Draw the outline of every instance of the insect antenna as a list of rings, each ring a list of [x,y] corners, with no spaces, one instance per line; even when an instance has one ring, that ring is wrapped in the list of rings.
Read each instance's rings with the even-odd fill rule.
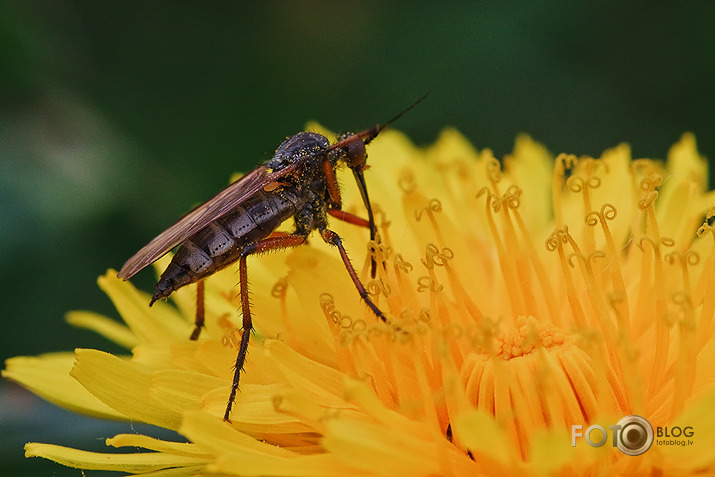
[[[369,144],[380,132],[391,124],[399,119],[425,99],[429,93],[429,91],[388,121],[377,125],[369,129],[353,134],[347,135],[329,147],[326,151],[327,152],[337,149],[342,149],[346,156],[346,161],[348,166],[352,171],[355,179],[362,199],[368,214],[368,218],[370,234],[370,240],[375,241],[377,233],[373,213],[368,194],[363,172],[364,172],[367,155],[365,149],[365,145]],[[371,277],[375,279],[376,273],[376,262],[374,258],[371,261]]]
[[[373,128],[362,132],[357,134],[359,136],[363,139],[364,144],[368,144],[384,129],[399,119],[411,110],[421,102],[429,95],[429,91],[426,93],[402,111],[392,118],[385,122],[381,124],[377,125]],[[363,133],[365,136],[363,137]]]

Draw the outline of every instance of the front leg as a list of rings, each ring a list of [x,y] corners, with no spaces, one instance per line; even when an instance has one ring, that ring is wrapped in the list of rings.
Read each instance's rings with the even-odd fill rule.
[[[326,243],[336,246],[338,249],[346,269],[358,291],[359,295],[370,308],[376,316],[384,322],[387,322],[386,317],[370,298],[364,286],[358,276],[347,255],[347,253],[338,234],[323,227],[320,231],[321,236]]]
[[[342,204],[341,200],[340,191],[335,172],[327,158],[322,164],[326,180],[328,193],[330,200],[330,207],[327,213],[345,221],[357,225],[367,227],[370,232],[370,240],[375,242],[377,235],[377,231],[364,177],[362,167],[351,167],[355,179],[364,204],[368,214],[368,220],[366,221],[352,214],[341,211]],[[371,277],[375,279],[377,264],[373,256],[371,259]]]

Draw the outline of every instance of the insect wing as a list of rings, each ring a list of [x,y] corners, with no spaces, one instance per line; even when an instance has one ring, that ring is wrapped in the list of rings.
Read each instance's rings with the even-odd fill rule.
[[[210,223],[228,213],[242,202],[266,186],[298,168],[301,163],[297,162],[271,174],[266,166],[260,166],[231,184],[209,200],[188,213],[175,224],[160,234],[128,260],[118,273],[118,277],[126,280],[205,227]]]

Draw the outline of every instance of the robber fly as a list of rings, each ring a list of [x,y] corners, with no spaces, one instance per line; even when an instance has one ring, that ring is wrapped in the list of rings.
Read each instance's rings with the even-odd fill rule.
[[[425,95],[389,121],[358,133],[342,134],[332,146],[326,137],[313,132],[301,132],[284,140],[269,161],[247,174],[189,213],[146,245],[127,261],[118,273],[118,277],[127,280],[177,246],[176,253],[157,283],[149,305],[168,297],[176,290],[186,285],[197,282],[197,308],[195,324],[191,339],[197,339],[204,325],[204,294],[203,279],[238,260],[241,309],[243,318],[241,339],[229,398],[224,417],[228,421],[238,388],[240,375],[243,368],[252,327],[249,299],[246,258],[251,255],[302,245],[313,230],[317,230],[324,241],[337,248],[345,267],[361,298],[378,318],[386,322],[386,317],[370,298],[348,257],[339,235],[328,228],[328,215],[369,229],[371,241],[376,239],[376,228],[363,173],[366,167],[366,146],[387,126],[399,118],[424,99]],[[345,163],[353,173],[368,216],[367,220],[341,210],[340,190],[336,177],[336,168]],[[295,229],[293,233],[275,232],[278,226],[290,218],[294,219]],[[375,262],[373,258],[371,274],[375,276]]]

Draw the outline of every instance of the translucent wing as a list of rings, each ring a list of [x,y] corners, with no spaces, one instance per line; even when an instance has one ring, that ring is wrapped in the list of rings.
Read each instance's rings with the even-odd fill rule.
[[[303,163],[299,161],[271,174],[266,166],[261,166],[247,174],[221,191],[217,195],[188,213],[175,224],[160,234],[128,260],[118,273],[118,277],[126,280],[208,225],[208,224],[229,212],[249,197],[273,182],[298,168]]]

